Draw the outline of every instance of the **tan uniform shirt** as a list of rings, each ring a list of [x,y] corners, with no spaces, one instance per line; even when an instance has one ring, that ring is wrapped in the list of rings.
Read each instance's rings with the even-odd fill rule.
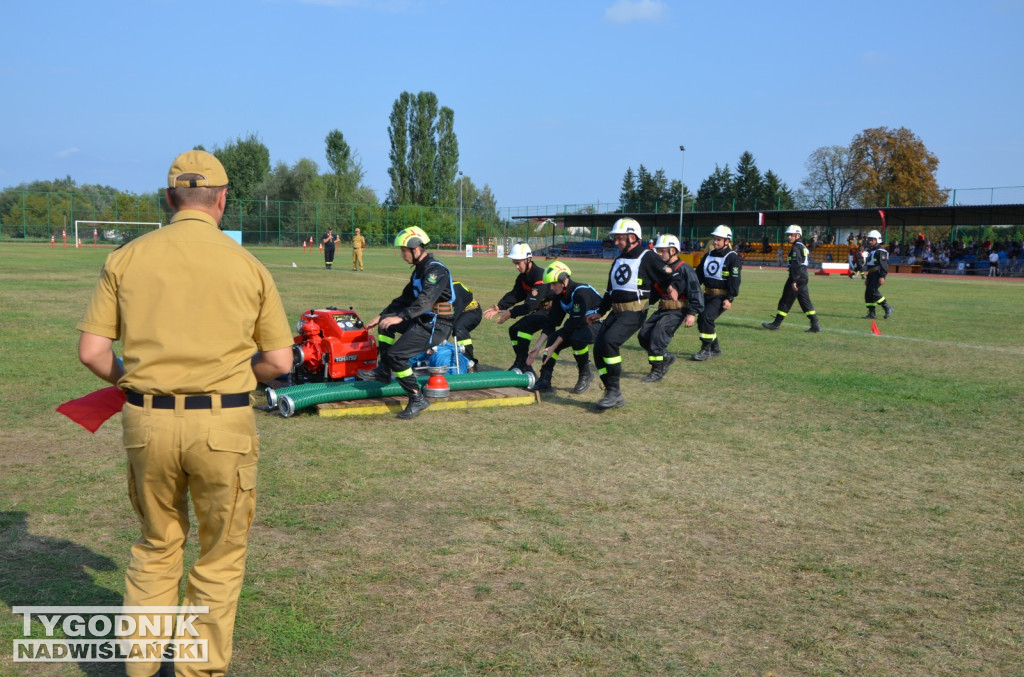
[[[257,386],[249,361],[256,352],[286,348],[294,343],[281,300],[269,271],[255,257],[218,229],[213,218],[201,211],[185,210],[178,212],[167,227],[148,233],[109,254],[83,319],[77,325],[78,330],[122,341],[125,373],[117,386],[149,394],[226,393],[247,392]]]
[[[354,249],[361,249],[365,247],[365,238],[360,234],[353,236],[352,245]]]

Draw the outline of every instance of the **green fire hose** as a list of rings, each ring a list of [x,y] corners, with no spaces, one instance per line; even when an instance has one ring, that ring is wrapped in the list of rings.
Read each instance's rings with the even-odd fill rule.
[[[385,384],[375,381],[347,381],[339,382],[311,383],[277,389],[267,389],[266,393],[269,406],[277,406],[283,417],[289,417],[301,409],[318,404],[339,401],[400,396],[405,395],[404,391],[397,382]],[[528,388],[532,386],[535,380],[533,374],[521,374],[510,371],[492,371],[462,374],[450,374],[445,376],[451,391],[506,387]],[[427,382],[428,377],[418,377],[417,381],[421,387]]]

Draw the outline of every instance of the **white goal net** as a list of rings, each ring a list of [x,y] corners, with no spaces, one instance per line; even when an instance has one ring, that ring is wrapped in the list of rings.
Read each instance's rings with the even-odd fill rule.
[[[82,235],[88,240],[95,236],[109,242],[120,244],[129,240],[149,230],[163,227],[161,222],[109,221],[85,220],[75,220],[74,225],[75,244],[80,243]]]

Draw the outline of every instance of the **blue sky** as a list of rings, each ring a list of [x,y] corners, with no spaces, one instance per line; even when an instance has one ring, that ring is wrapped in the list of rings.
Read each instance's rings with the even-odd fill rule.
[[[383,200],[388,190],[388,115],[400,92],[431,90],[454,112],[463,172],[479,186],[489,183],[500,208],[617,201],[624,171],[642,165],[683,179],[694,192],[717,164],[734,166],[743,150],[753,153],[762,172],[771,168],[794,190],[806,174],[805,159],[818,146],[845,145],[864,128],[907,126],[940,158],[939,185],[958,189],[1024,185],[1024,54],[1024,0],[826,2],[806,0],[699,2],[675,0],[239,0],[196,4],[150,0],[83,2],[21,3],[0,44],[3,136],[0,145],[0,187],[69,175],[80,183],[106,184],[137,193],[158,189],[173,156],[199,143],[210,149],[255,132],[270,149],[272,163],[312,159],[325,170],[324,136],[337,127],[360,156],[368,183]]]

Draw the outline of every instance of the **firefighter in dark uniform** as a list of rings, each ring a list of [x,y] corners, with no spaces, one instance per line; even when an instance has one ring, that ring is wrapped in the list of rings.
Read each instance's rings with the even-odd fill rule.
[[[341,239],[333,232],[333,228],[329,228],[322,239],[322,243],[325,266],[326,270],[331,270],[336,250],[336,245]]]
[[[429,402],[420,390],[409,360],[445,341],[451,334],[454,321],[454,287],[449,270],[424,250],[430,239],[419,226],[402,229],[396,236],[394,245],[401,248],[402,259],[414,267],[410,280],[399,297],[395,299],[366,325],[368,330],[378,326],[378,367],[373,370],[359,370],[358,377],[363,380],[376,380],[388,384],[393,372],[409,398],[406,408],[397,417],[408,420],[415,417],[429,406]]]
[[[666,351],[679,326],[693,327],[704,306],[704,300],[697,275],[693,268],[678,258],[679,240],[673,235],[661,235],[655,243],[655,250],[662,261],[672,269],[673,275],[669,284],[676,288],[677,299],[668,298],[668,290],[659,283],[654,284],[651,301],[658,301],[659,309],[645,321],[638,334],[639,344],[647,351],[651,372],[640,381],[649,383],[660,381],[667,373],[670,366],[675,360],[675,355]]]
[[[806,332],[817,333],[821,330],[815,310],[808,293],[808,278],[807,267],[809,260],[809,250],[801,240],[802,230],[800,226],[794,224],[787,228],[786,234],[791,246],[788,258],[789,275],[785,284],[782,295],[778,303],[776,316],[772,322],[762,322],[764,329],[778,330],[793,304],[797,300],[801,308],[810,321],[810,327]]]
[[[601,321],[590,322],[589,317],[598,315],[602,297],[592,286],[572,280],[570,267],[557,259],[545,269],[543,280],[550,288],[553,302],[546,325],[535,349],[531,351],[526,364],[531,365],[539,357],[542,361],[539,378],[532,389],[537,392],[548,392],[552,391],[551,380],[560,353],[566,346],[570,347],[577,365],[578,379],[571,392],[581,395],[588,389],[594,378],[594,373],[590,363],[590,349],[601,327]]]
[[[642,245],[640,224],[632,218],[623,218],[616,221],[610,232],[620,253],[610,268],[608,285],[602,300],[600,316],[610,312],[595,340],[594,356],[599,375],[605,388],[605,395],[597,402],[597,409],[602,410],[625,406],[625,400],[620,390],[620,382],[622,358],[620,352],[621,345],[638,331],[646,319],[653,285],[657,283],[668,290],[670,300],[677,300],[677,290],[670,283],[673,272],[653,251]],[[591,321],[595,321],[600,317],[596,313]]]
[[[867,234],[867,256],[863,267],[866,273],[865,286],[865,302],[867,309],[867,314],[861,319],[876,319],[876,307],[880,305],[884,310],[883,319],[887,319],[892,315],[894,308],[887,301],[880,289],[885,282],[888,272],[889,256],[887,250],[881,246],[882,238],[880,231],[872,230]]]
[[[454,281],[455,301],[454,305],[455,315],[453,330],[457,347],[465,356],[469,362],[469,372],[476,372],[476,364],[471,333],[482,321],[482,310],[476,300],[472,291],[461,282]]]
[[[703,361],[721,354],[716,329],[716,319],[729,309],[739,292],[740,285],[741,257],[731,248],[732,232],[728,226],[720,225],[712,233],[713,250],[705,253],[697,268],[697,275],[704,289],[704,307],[698,319],[698,329],[702,348],[690,358],[695,361]]]
[[[532,262],[532,250],[527,243],[518,243],[512,246],[509,256],[519,273],[512,289],[501,298],[496,304],[484,311],[484,319],[496,318],[499,325],[511,318],[521,318],[509,328],[509,335],[515,355],[515,360],[509,370],[523,373],[532,372],[532,368],[526,364],[533,336],[543,328],[547,322],[547,313],[551,303],[548,297],[548,287],[543,281],[543,269]]]

